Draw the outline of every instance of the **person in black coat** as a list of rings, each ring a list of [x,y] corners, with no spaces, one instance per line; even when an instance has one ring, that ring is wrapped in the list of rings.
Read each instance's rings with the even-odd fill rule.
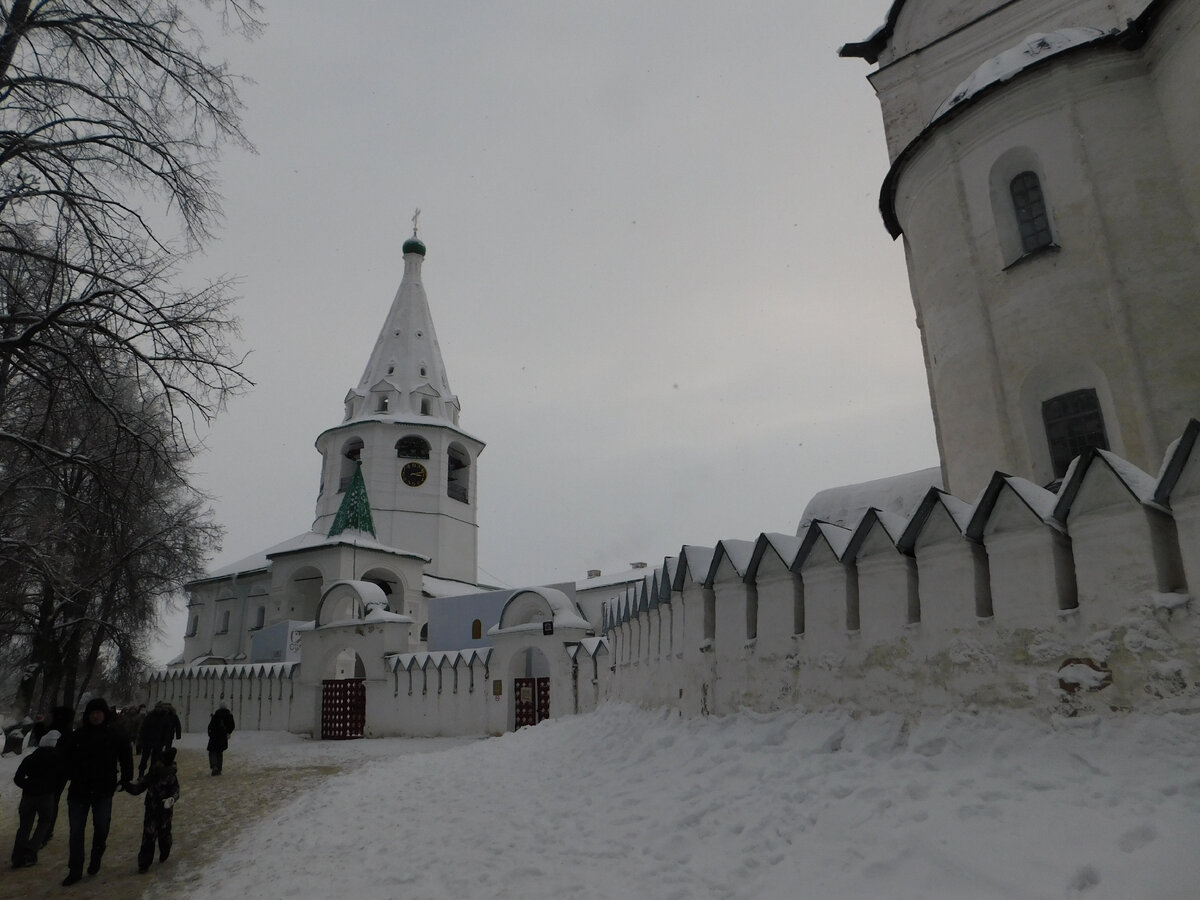
[[[141,755],[138,767],[139,777],[143,777],[149,764],[159,757],[163,750],[172,746],[174,740],[182,737],[181,722],[173,707],[165,701],[161,701],[144,717],[140,734]]]
[[[56,810],[58,797],[65,782],[65,771],[62,756],[56,745],[60,736],[57,730],[49,730],[40,737],[39,745],[31,755],[22,760],[13,777],[14,783],[23,790],[18,810],[18,825],[12,853],[12,868],[19,868],[36,864],[39,851],[48,840],[53,824],[52,813]]]
[[[89,812],[93,822],[93,833],[88,875],[99,872],[111,822],[112,800],[117,788],[131,782],[133,771],[131,743],[112,723],[109,707],[103,698],[94,698],[86,705],[82,723],[63,743],[62,752],[70,785],[66,794],[70,827],[68,873],[62,886],[74,884],[82,878],[86,825]]]
[[[173,844],[172,835],[173,807],[179,797],[180,791],[176,763],[176,749],[171,747],[164,750],[143,779],[128,786],[128,792],[134,795],[146,793],[142,840],[137,858],[139,874],[147,872],[153,860],[156,846],[158,846],[160,863],[167,860]]]
[[[234,718],[223,700],[212,716],[207,730],[208,734],[208,740],[207,749],[210,763],[211,775],[216,776],[222,773],[223,753],[228,747],[228,739],[235,729]]]
[[[74,725],[74,711],[72,707],[66,706],[55,706],[52,711],[50,724],[52,729],[58,732],[60,745],[72,732]],[[49,829],[42,844],[42,848],[52,839],[61,803],[61,797],[66,785],[65,777],[59,783],[54,799],[54,804],[48,816]],[[59,746],[60,754],[62,748]]]

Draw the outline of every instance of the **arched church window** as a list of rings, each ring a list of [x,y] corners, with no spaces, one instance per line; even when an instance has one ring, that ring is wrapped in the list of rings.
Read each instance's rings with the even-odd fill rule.
[[[431,415],[431,402],[427,399],[421,399],[420,404],[420,415]]]
[[[429,459],[431,447],[428,441],[416,435],[408,435],[400,439],[395,446],[398,458],[419,459]]]
[[[339,478],[339,493],[343,493],[348,487],[355,470],[360,460],[364,445],[361,439],[356,438],[349,441],[343,448],[341,456]]]
[[[1088,388],[1059,395],[1043,402],[1042,413],[1055,478],[1060,479],[1064,476],[1071,461],[1087,448],[1109,449],[1103,417],[1096,390]]]
[[[421,626],[419,634],[419,640],[423,642],[428,642],[428,623],[426,623]]]
[[[1023,171],[1010,181],[1010,191],[1024,253],[1030,253],[1053,243],[1044,196],[1038,176],[1033,171]]]
[[[426,366],[422,365],[419,370],[421,377],[426,377],[427,373]]]
[[[229,632],[230,616],[230,611],[227,610],[222,612],[221,617],[221,623],[217,633],[220,634],[225,634]]]
[[[379,396],[377,402],[377,412],[387,412],[389,407],[389,397],[385,394]]]
[[[253,630],[259,630],[263,628],[265,624],[265,618],[266,610],[265,606],[259,606],[257,609],[255,623]]]
[[[470,458],[465,449],[459,443],[452,443],[449,447],[447,453],[448,474],[447,481],[447,495],[451,498],[465,503],[469,501],[468,491],[470,471]]]
[[[199,615],[193,615],[190,620],[189,625],[185,634],[185,637],[190,637],[194,636],[198,633],[199,621]]]
[[[480,640],[482,636],[482,623],[480,619],[475,619],[472,623],[472,640]]]

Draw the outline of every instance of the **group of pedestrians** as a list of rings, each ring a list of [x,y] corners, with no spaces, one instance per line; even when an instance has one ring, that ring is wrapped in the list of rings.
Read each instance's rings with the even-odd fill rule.
[[[12,868],[32,866],[53,835],[62,793],[66,787],[69,828],[67,875],[61,885],[70,886],[83,879],[87,820],[92,819],[92,841],[86,871],[90,876],[99,873],[111,824],[113,796],[120,791],[145,796],[142,838],[137,857],[138,872],[147,873],[157,851],[159,862],[165,862],[171,853],[173,812],[180,793],[174,741],[183,734],[179,718],[169,704],[160,703],[140,721],[136,739],[130,739],[128,721],[119,723],[104,698],[95,698],[87,702],[80,725],[72,730],[73,716],[70,707],[56,709],[48,728],[39,736],[36,749],[20,763],[13,780],[23,790],[18,810],[18,826],[12,853]],[[221,773],[222,754],[235,727],[232,715],[223,702],[210,721],[208,752],[213,776]],[[133,772],[135,743],[141,754],[136,781]]]

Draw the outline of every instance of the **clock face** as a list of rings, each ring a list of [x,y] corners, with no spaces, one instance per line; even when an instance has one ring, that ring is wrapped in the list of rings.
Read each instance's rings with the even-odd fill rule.
[[[407,485],[411,487],[416,487],[422,485],[425,481],[427,477],[427,470],[423,464],[416,462],[409,462],[402,467],[401,474],[402,481]]]

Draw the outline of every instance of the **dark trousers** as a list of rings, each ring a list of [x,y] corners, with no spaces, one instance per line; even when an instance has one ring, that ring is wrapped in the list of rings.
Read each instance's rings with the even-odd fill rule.
[[[98,869],[105,850],[111,822],[112,796],[87,800],[72,800],[68,794],[69,840],[69,858],[68,863],[69,873],[75,875],[82,874],[83,869],[86,823],[90,811],[93,821],[93,833],[89,869]]]
[[[139,869],[147,869],[153,861],[156,845],[159,851],[160,862],[168,859],[172,846],[172,824],[173,814],[172,810],[153,810],[147,809],[144,816],[143,835],[137,859]]]
[[[208,756],[211,770],[213,774],[220,774],[222,769],[223,755],[223,751],[219,750],[208,750]]]
[[[53,834],[60,808],[62,795],[65,789],[65,784],[58,789],[54,795],[54,802],[47,818],[48,828],[45,841],[49,841]]]
[[[17,867],[36,863],[39,851],[48,838],[53,824],[51,816],[57,806],[55,793],[33,794],[24,791],[18,807],[18,825],[12,853],[12,866]]]
[[[143,748],[138,767],[138,772],[139,778],[143,776],[150,765],[160,757],[165,745],[153,745],[145,744]]]

